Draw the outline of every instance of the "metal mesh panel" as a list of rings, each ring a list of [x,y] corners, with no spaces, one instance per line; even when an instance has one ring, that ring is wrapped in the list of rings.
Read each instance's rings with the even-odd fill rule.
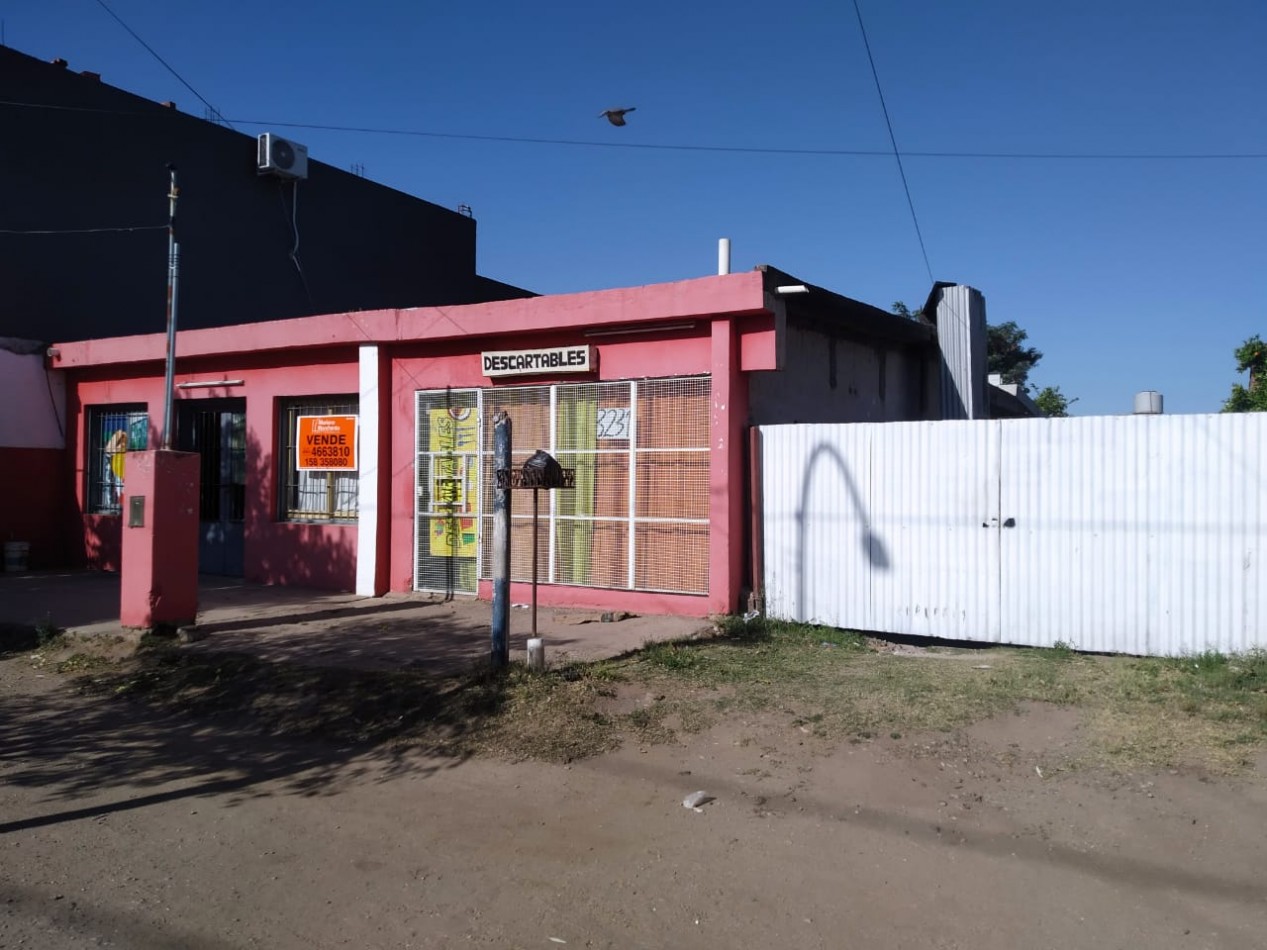
[[[475,594],[477,588],[479,551],[480,478],[480,392],[476,390],[442,390],[416,393],[416,421],[415,588],[428,591]]]
[[[711,387],[709,377],[649,380],[638,383],[636,413],[634,570],[633,585],[641,589],[704,594],[708,590],[709,534],[709,430]]]
[[[492,419],[497,410],[507,410],[513,421],[514,466],[519,466],[539,448],[552,453],[564,467],[576,469],[576,488],[540,493],[539,580],[545,583],[706,594],[708,587],[709,524],[708,455],[710,381],[704,378],[526,386],[484,391],[484,432],[482,438],[480,527],[481,565],[491,565],[493,488]],[[512,580],[531,580],[531,492],[515,492],[512,503]]]
[[[86,509],[88,513],[120,515],[125,472],[123,453],[146,449],[148,445],[148,418],[145,405],[98,406],[87,407],[87,444],[88,474],[86,490]]]
[[[359,415],[359,399],[355,396],[332,396],[316,399],[290,400],[283,404],[279,433],[282,444],[281,457],[285,460],[280,479],[281,498],[280,513],[283,520],[313,522],[336,521],[344,522],[357,520],[359,495],[359,472],[298,470],[296,460],[297,419],[301,416],[324,415]]]

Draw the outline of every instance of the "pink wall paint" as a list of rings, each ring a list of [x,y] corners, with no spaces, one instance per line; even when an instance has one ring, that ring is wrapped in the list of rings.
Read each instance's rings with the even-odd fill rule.
[[[548,377],[513,379],[494,384],[482,374],[479,352],[593,342],[599,353],[599,381],[707,374],[712,376],[710,593],[706,596],[668,595],[557,586],[543,589],[542,602],[704,615],[736,608],[744,563],[742,433],[747,420],[746,371],[775,368],[775,318],[766,308],[761,274],[753,272],[646,287],[460,307],[342,314],[180,333],[177,382],[190,379],[243,379],[244,385],[218,390],[181,392],[181,400],[222,396],[245,397],[248,436],[245,571],[248,581],[350,589],[354,588],[357,527],[289,524],[275,520],[278,399],[297,396],[355,393],[359,386],[357,347],[371,342],[381,345],[380,391],[387,393],[381,413],[380,518],[377,540],[379,585],[401,591],[412,590],[414,562],[415,392],[420,389],[481,388],[549,381]],[[154,429],[162,410],[162,335],[62,344],[60,365],[71,368],[71,399],[77,501],[83,510],[85,443],[83,405],[146,402]],[[85,544],[97,550],[96,563],[110,566],[118,519],[82,516]],[[691,326],[647,335],[586,337],[586,330],[674,322]]]
[[[301,349],[381,343],[452,340],[501,334],[537,338],[548,329],[577,332],[597,328],[705,318],[713,314],[767,314],[762,273],[755,271],[654,285],[459,306],[370,311],[324,315],[264,323],[180,332],[177,352],[184,358],[279,351],[289,354]],[[166,349],[163,333],[58,344],[57,368],[162,361]]]
[[[242,379],[242,386],[177,391],[178,403],[228,397],[246,399],[246,440],[247,492],[245,510],[244,578],[252,583],[288,584],[349,591],[355,583],[356,531],[354,526],[299,524],[277,521],[277,485],[275,463],[279,400],[295,397],[356,394],[359,387],[355,351],[344,351],[342,362],[259,367],[256,360],[233,360],[186,371],[180,362],[176,382],[213,379]],[[137,375],[124,379],[100,379],[101,370],[71,376],[71,430],[74,434],[75,498],[79,512],[85,511],[87,456],[87,409],[93,406],[123,403],[145,403],[150,414],[150,446],[158,446],[163,408],[162,365],[157,365],[153,375]],[[118,570],[119,517],[83,514],[86,562],[91,567]]]
[[[711,340],[712,376],[710,475],[710,612],[729,613],[738,607],[744,560],[743,514],[745,475],[743,464],[743,433],[747,418],[747,380],[741,369],[739,336],[731,320],[718,319],[713,322]]]
[[[197,454],[157,450],[129,452],[126,459],[126,493],[123,499],[122,538],[122,566],[120,582],[120,623],[126,627],[147,629],[182,626],[196,621],[198,600],[198,559],[199,461]],[[132,525],[127,515],[133,498],[143,499],[142,525]]]
[[[392,362],[391,417],[393,421],[391,465],[390,518],[390,589],[403,592],[414,589],[415,391],[435,389],[475,389],[558,381],[616,380],[706,374],[713,371],[712,321],[700,319],[692,330],[670,332],[667,338],[636,336],[596,339],[599,373],[591,376],[561,377],[513,377],[495,385],[482,373],[481,349],[507,350],[574,344],[581,338],[575,333],[558,334],[544,333],[491,340],[483,347],[471,349],[481,341],[452,343],[426,348],[427,355],[397,355]],[[629,592],[603,592],[598,589],[559,587],[568,602],[598,607],[612,607],[632,603]],[[683,597],[676,611],[700,615],[720,611],[728,591],[717,597]],[[714,488],[713,505],[714,530],[717,526],[718,502],[730,504],[726,490],[719,496]],[[635,595],[649,602],[661,595]],[[733,371],[740,372],[736,358]]]

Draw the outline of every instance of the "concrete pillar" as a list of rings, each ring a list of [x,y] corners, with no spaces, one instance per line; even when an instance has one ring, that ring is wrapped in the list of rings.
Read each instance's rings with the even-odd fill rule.
[[[711,337],[710,490],[710,553],[709,610],[713,613],[730,613],[739,608],[739,593],[742,585],[745,556],[743,514],[744,495],[743,442],[748,413],[747,379],[741,368],[738,335],[731,319],[719,318],[712,322]]]
[[[195,622],[198,603],[199,455],[160,449],[126,453],[122,521],[120,622],[126,627],[149,629],[180,626]]]
[[[391,389],[390,366],[386,351],[375,345],[363,345],[359,351],[359,453],[357,555],[355,593],[368,597],[384,596],[389,587],[390,546],[391,452]]]

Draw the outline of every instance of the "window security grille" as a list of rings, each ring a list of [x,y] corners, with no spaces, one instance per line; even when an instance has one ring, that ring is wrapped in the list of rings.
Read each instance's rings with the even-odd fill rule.
[[[145,404],[134,405],[92,406],[87,409],[87,465],[86,508],[89,514],[121,515],[121,502],[124,488],[125,452],[143,450],[148,447],[149,424]]]
[[[342,415],[358,415],[360,401],[354,396],[334,396],[317,399],[289,400],[283,404],[279,422],[282,467],[279,473],[280,497],[280,516],[283,520],[307,522],[355,522],[358,512],[359,472],[297,470],[296,454],[297,419],[301,416]]]
[[[576,488],[541,493],[541,539],[538,568],[543,583],[682,593],[708,592],[709,519],[709,381],[708,377],[617,382],[521,386],[481,390],[419,392],[418,397],[418,551],[415,586],[424,591],[474,592],[477,579],[488,577],[491,560],[493,493],[492,422],[495,412],[507,410],[513,422],[513,466],[519,466],[538,449],[546,449],[564,466],[576,470]],[[512,579],[531,580],[532,494],[522,491],[514,494],[512,514]],[[433,433],[450,410],[473,420],[453,423],[462,445],[446,455]],[[444,475],[461,482],[460,505],[444,499]]]

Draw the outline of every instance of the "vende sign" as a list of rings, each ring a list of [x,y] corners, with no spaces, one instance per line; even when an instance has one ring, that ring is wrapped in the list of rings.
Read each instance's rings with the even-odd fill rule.
[[[357,415],[326,415],[322,416],[299,416],[297,420],[296,455],[298,471],[357,471]]]
[[[563,373],[590,373],[597,369],[596,355],[591,345],[489,352],[482,353],[483,375],[490,377]]]

